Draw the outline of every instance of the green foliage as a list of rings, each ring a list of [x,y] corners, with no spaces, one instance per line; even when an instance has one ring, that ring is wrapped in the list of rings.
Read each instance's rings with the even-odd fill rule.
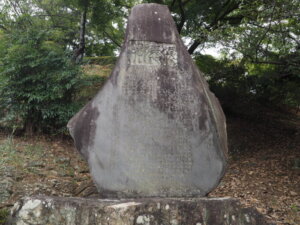
[[[245,104],[249,102],[253,97],[253,91],[251,85],[252,80],[245,76],[245,68],[237,61],[230,61],[226,59],[218,60],[209,55],[196,55],[195,58],[195,62],[202,72],[204,72],[210,86],[210,88],[216,95],[220,99],[224,109],[232,113],[236,111],[234,107],[238,104]]]
[[[24,167],[24,156],[25,158],[29,158],[34,162],[32,163],[37,163],[44,157],[46,149],[41,145],[39,144],[24,144],[24,143],[21,145],[15,142],[14,138],[11,134],[4,141],[0,143],[0,153],[2,157],[0,159],[0,169],[5,169],[5,167],[9,167],[10,166],[18,168],[23,167],[24,170],[30,169],[30,167]]]
[[[1,156],[0,163],[0,169],[2,169],[5,165],[10,164],[16,162],[16,150],[12,135],[11,137],[10,135],[4,142],[0,144],[0,151],[2,158]]]
[[[86,56],[109,56],[113,57],[114,55],[114,51],[116,48],[117,47],[113,44],[107,41],[104,42],[106,43],[94,43],[91,41],[87,43],[85,51]]]
[[[81,86],[76,93],[75,100],[75,101],[80,102],[87,102],[92,99],[93,96],[95,96],[106,80],[108,78],[104,76],[92,75],[88,75],[87,77],[86,75],[82,81],[82,85]]]
[[[51,40],[52,32],[31,28],[23,32],[18,31],[7,34],[6,40],[9,40],[6,47],[1,53],[3,66],[0,74],[0,78],[5,85],[1,85],[0,92],[0,106],[5,115],[2,119],[5,124],[10,125],[10,123],[23,127],[30,132],[37,131],[52,132],[65,126],[68,120],[78,108],[78,104],[72,102],[72,98],[75,90],[80,81],[80,68],[71,62],[63,49],[58,44]]]
[[[99,57],[86,57],[85,60],[89,64],[106,65],[115,64],[117,59],[116,57],[112,56],[101,56]]]
[[[278,106],[286,105],[297,108],[300,106],[300,78],[300,60],[299,23],[294,22],[300,20],[299,13],[300,1],[279,0],[275,1],[259,1],[242,1],[239,8],[236,12],[244,18],[238,26],[224,26],[221,32],[215,32],[213,35],[215,40],[219,39],[222,44],[232,51],[239,52],[239,58],[246,70],[246,75],[250,77],[252,81],[252,88],[255,93],[255,97],[262,103],[266,104],[271,103]]]
[[[261,102],[270,103],[270,101],[274,105],[286,105],[294,107],[298,107],[300,104],[300,96],[299,92],[300,84],[300,80],[297,73],[288,72],[289,68],[282,65],[258,64],[253,64],[249,63],[245,65],[248,69],[248,73],[252,78],[255,82],[255,86],[252,88],[255,88],[256,94],[260,101]]]
[[[195,61],[200,70],[204,72],[207,79],[210,85],[211,90],[218,96],[226,110],[232,113],[239,113],[236,111],[248,111],[248,112],[257,110],[257,104],[278,106],[281,105],[286,105],[294,107],[298,107],[300,103],[299,93],[300,81],[297,76],[299,73],[291,70],[287,67],[283,67],[282,65],[264,64],[249,63],[242,60],[229,60],[225,58],[221,59],[216,59],[208,55],[195,55]],[[290,70],[290,73],[285,72]]]
[[[9,210],[7,209],[0,209],[0,225],[4,225],[6,222],[9,215]]]
[[[291,210],[296,213],[300,211],[300,207],[294,204],[290,206]]]
[[[181,35],[189,41],[190,53],[194,52],[197,64],[207,76],[211,87],[224,104],[228,106],[239,103],[254,105],[253,101],[278,105],[286,105],[298,108],[300,104],[300,44],[299,1],[281,0],[270,1],[260,0],[251,1],[247,0],[118,0],[114,1],[100,0],[42,0],[36,1],[18,0],[16,5],[13,0],[1,3],[0,28],[0,123],[9,126],[31,128],[35,130],[51,132],[64,126],[68,118],[76,111],[81,100],[89,98],[90,92],[85,87],[90,85],[93,94],[102,84],[104,79],[96,76],[80,79],[80,69],[69,60],[72,51],[77,50],[81,42],[80,33],[81,15],[86,11],[85,54],[88,64],[111,65],[115,63],[114,55],[124,38],[126,19],[132,6],[138,3],[152,2],[168,5]],[[221,47],[225,57],[221,61],[208,56],[201,56],[197,50],[197,46],[204,48],[217,46]],[[104,68],[100,70],[108,72]],[[191,46],[195,47],[192,52]]]

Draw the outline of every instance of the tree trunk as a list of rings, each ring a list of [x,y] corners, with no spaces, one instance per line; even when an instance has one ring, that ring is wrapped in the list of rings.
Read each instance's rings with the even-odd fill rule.
[[[33,120],[29,119],[27,119],[25,123],[25,135],[31,137],[33,136],[34,132],[34,125]]]
[[[193,54],[196,49],[200,44],[201,42],[199,40],[195,40],[193,44],[190,46],[188,50],[189,54]]]
[[[73,57],[75,62],[77,63],[81,62],[83,58],[85,50],[85,42],[86,24],[87,12],[88,8],[88,4],[87,1],[84,7],[83,12],[81,14],[80,30],[79,47],[75,50],[74,55]]]

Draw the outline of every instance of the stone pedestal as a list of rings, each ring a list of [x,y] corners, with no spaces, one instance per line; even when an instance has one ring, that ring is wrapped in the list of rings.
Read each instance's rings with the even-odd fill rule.
[[[188,199],[180,198],[156,198],[138,199],[112,200],[75,198],[47,197],[37,196],[39,197],[28,197],[16,203],[12,211],[12,217],[9,225],[31,225],[35,224],[44,225],[272,225],[265,221],[263,217],[255,210],[251,208],[243,208],[239,205],[238,200],[230,198],[192,198]]]

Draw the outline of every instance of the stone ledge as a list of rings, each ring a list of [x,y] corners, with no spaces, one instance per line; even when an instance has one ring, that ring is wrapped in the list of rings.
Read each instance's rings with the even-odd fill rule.
[[[72,198],[39,196],[35,197],[27,197],[16,203],[12,210],[9,225],[84,225],[272,225],[266,222],[262,215],[252,208],[242,208],[237,199],[227,198],[159,198],[118,200],[100,199]]]

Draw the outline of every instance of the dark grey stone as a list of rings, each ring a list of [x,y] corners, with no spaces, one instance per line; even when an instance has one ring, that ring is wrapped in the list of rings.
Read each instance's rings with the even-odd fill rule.
[[[202,73],[198,71],[180,38],[173,20],[166,6],[155,4],[142,4],[134,7],[129,18],[125,40],[119,58],[110,78],[96,96],[79,112],[69,122],[68,127],[78,150],[88,162],[92,176],[101,196],[108,197],[165,197],[169,196],[178,197],[204,196],[218,185],[225,171],[227,152],[227,140],[225,118],[217,98],[210,92]]]
[[[13,207],[9,225],[30,225],[34,224],[51,225],[227,225],[272,225],[266,222],[262,215],[252,208],[245,208],[241,207],[237,200],[229,198],[223,198],[171,199],[166,198],[162,199],[158,198],[148,199],[109,200],[103,200],[76,198],[47,197],[37,196],[39,197],[27,197],[16,203]]]

